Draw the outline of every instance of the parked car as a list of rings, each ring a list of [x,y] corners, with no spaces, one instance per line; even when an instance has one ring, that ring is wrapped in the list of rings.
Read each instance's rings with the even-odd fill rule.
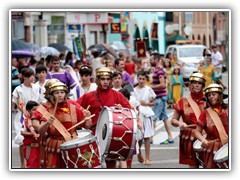
[[[167,47],[166,54],[170,52],[172,55],[175,54],[177,55],[177,63],[183,65],[181,70],[184,81],[188,81],[189,78],[192,73],[198,71],[199,62],[202,60],[204,60],[203,53],[204,48],[206,48],[206,46],[198,44],[186,44],[182,45],[170,45]]]

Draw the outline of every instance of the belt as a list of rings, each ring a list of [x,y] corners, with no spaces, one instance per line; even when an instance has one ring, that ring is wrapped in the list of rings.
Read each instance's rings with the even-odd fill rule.
[[[31,147],[39,147],[39,144],[37,143],[32,143],[28,145]]]

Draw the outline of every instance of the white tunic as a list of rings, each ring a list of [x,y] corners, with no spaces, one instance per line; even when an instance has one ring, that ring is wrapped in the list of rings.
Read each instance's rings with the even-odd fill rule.
[[[31,87],[27,87],[23,84],[22,84],[15,88],[15,89],[12,94],[13,100],[14,103],[18,104],[17,101],[18,97],[19,98],[23,101],[25,106],[29,100],[35,101],[35,102],[39,103],[41,102],[41,98],[40,93],[41,90],[39,86],[35,84],[30,84],[33,86]],[[24,130],[22,124],[24,117],[21,111],[18,108],[18,111],[15,117],[14,122],[15,129],[16,133],[16,136],[14,140],[15,143],[21,145],[23,140],[23,136],[21,135],[21,131]]]

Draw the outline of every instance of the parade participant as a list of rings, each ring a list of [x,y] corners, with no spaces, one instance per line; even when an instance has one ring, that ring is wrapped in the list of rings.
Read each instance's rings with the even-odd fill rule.
[[[51,58],[52,66],[52,70],[48,72],[46,79],[50,79],[55,78],[62,82],[62,83],[66,84],[69,90],[74,88],[77,84],[73,78],[68,71],[61,68],[61,65],[59,57],[54,56]]]
[[[172,67],[170,59],[167,59],[167,57],[164,61],[163,65],[165,73],[166,73],[167,79],[167,85],[168,97],[167,101],[168,107],[172,107],[172,106],[174,103],[172,96],[172,81],[173,67]]]
[[[99,53],[98,49],[94,48],[91,50],[91,53],[93,57],[92,62],[91,60],[92,74],[93,82],[95,82],[96,78],[96,72],[98,68],[100,68],[105,67],[104,58],[100,57],[100,53]]]
[[[139,145],[139,152],[138,156],[141,160],[142,159],[141,148],[143,139],[144,137],[145,147],[145,164],[147,165],[151,165],[150,154],[150,143],[151,137],[155,136],[154,135],[154,131],[153,120],[152,116],[154,116],[154,113],[151,107],[152,106],[154,106],[154,100],[156,96],[155,92],[150,87],[145,85],[145,84],[147,77],[147,73],[144,71],[139,71],[137,75],[138,83],[138,84],[134,89],[134,95],[139,102],[140,102],[139,111],[140,118],[143,124],[143,138],[138,141]]]
[[[28,101],[26,105],[26,110],[27,114],[25,119],[24,122],[25,131],[21,131],[21,135],[24,137],[23,142],[24,157],[26,160],[26,168],[40,168],[40,134],[37,133],[33,127],[31,117],[34,111],[37,109],[38,105],[39,104],[34,101]]]
[[[97,89],[97,87],[96,83],[92,83],[91,81],[92,75],[92,70],[91,66],[87,65],[82,65],[79,71],[81,77],[80,90],[80,97],[86,93],[93,91]]]
[[[181,164],[185,164],[189,165],[189,167],[193,168],[197,168],[198,166],[197,161],[193,147],[194,140],[196,140],[194,137],[194,130],[196,127],[197,120],[199,116],[201,111],[203,111],[206,105],[206,103],[204,99],[203,89],[205,85],[205,77],[200,73],[194,73],[190,76],[189,81],[189,83],[190,95],[187,96],[180,99],[177,104],[174,105],[174,113],[172,118],[171,123],[174,127],[178,127],[180,128],[180,132],[179,155],[179,163]],[[180,117],[182,117],[182,121],[180,121]]]
[[[35,84],[39,86],[41,90],[40,94],[41,96],[42,102],[44,99],[44,94],[46,90],[44,86],[45,86],[45,85],[48,80],[46,79],[47,73],[47,67],[43,65],[37,65],[36,70],[35,68],[36,74],[36,76],[38,80]]]
[[[21,84],[17,87],[15,89],[12,94],[13,101],[18,107],[17,113],[14,120],[14,125],[16,133],[16,135],[14,139],[14,143],[19,145],[20,156],[21,162],[21,168],[25,168],[25,164],[23,156],[23,137],[20,132],[22,129],[23,121],[24,119],[23,110],[25,107],[26,103],[30,100],[36,101],[38,103],[42,102],[41,101],[40,94],[40,90],[39,86],[35,85],[34,82],[35,79],[33,70],[29,68],[23,68],[21,72],[22,76],[22,84]]]
[[[212,51],[211,56],[212,60],[212,64],[214,67],[214,71],[216,71],[218,75],[218,77],[215,76],[216,80],[217,85],[218,84],[221,84],[224,90],[227,88],[224,84],[222,80],[222,71],[223,61],[223,57],[221,53],[219,51],[216,45],[212,45]]]
[[[34,113],[32,117],[33,122],[33,126],[38,129],[38,132],[43,136],[47,131],[48,137],[46,141],[46,158],[47,168],[64,168],[66,167],[60,153],[60,145],[66,141],[76,137],[76,132],[77,126],[68,131],[67,129],[69,129],[81,121],[86,121],[79,126],[89,129],[91,126],[91,117],[84,117],[84,113],[79,107],[72,104],[67,100],[67,96],[69,91],[66,85],[61,82],[55,82],[50,88],[49,100],[45,103],[40,104],[38,108]],[[62,129],[66,129],[66,131],[62,131]]]
[[[113,73],[112,84],[113,87],[111,88],[117,91],[120,91],[118,90],[122,89],[122,76],[121,72],[116,71]]]
[[[184,89],[186,89],[185,84],[184,86],[183,78],[181,72],[181,70],[179,66],[175,66],[173,70],[172,79],[171,78],[172,90],[172,96],[175,103],[178,103],[179,99],[183,97],[184,93]]]
[[[203,110],[199,118],[198,118],[196,131],[194,136],[202,142],[203,151],[205,148],[204,154],[204,158],[202,159],[204,167],[202,168],[217,168],[217,166],[213,159],[214,157],[214,153],[220,148],[227,143],[228,143],[228,131],[229,127],[228,116],[228,106],[223,101],[223,90],[221,86],[217,84],[213,83],[206,87],[204,91],[207,101],[207,109]],[[207,136],[205,139],[202,135],[202,131],[205,130]]]
[[[134,79],[136,71],[136,65],[132,60],[132,56],[130,55],[129,54],[126,58],[126,60],[124,64],[125,64],[125,67],[124,67],[127,73],[128,72],[132,77],[132,79]]]
[[[170,122],[168,121],[167,108],[167,97],[166,78],[166,74],[163,69],[163,67],[159,58],[159,53],[152,53],[150,61],[151,65],[151,66],[155,67],[155,69],[152,76],[153,81],[151,86],[150,87],[152,88],[156,95],[154,102],[153,110],[155,114],[154,119],[154,129],[156,126],[156,121],[159,120],[163,120],[164,124],[166,130],[168,135],[168,139],[166,141],[162,142],[161,143],[161,144],[165,144],[174,143],[174,142],[170,128]]]
[[[124,61],[122,59],[119,58],[115,59],[115,63],[114,61],[116,71],[118,71],[122,73],[122,78],[124,83],[125,81],[130,83],[133,84],[133,80],[130,74],[126,71],[125,72],[125,68]]]
[[[103,68],[99,68],[96,74],[96,83],[98,86],[96,90],[85,94],[78,99],[77,101],[85,110],[90,104],[89,112],[90,110],[91,114],[95,114],[95,115],[92,119],[92,125],[91,129],[94,136],[95,132],[97,123],[101,109],[105,106],[112,107],[110,106],[114,106],[117,108],[122,108],[122,107],[131,109],[131,107],[129,103],[126,99],[120,92],[116,91],[111,88],[112,78],[112,72],[110,68],[104,67]],[[108,168],[116,168],[116,161],[112,160],[106,160],[107,169]]]

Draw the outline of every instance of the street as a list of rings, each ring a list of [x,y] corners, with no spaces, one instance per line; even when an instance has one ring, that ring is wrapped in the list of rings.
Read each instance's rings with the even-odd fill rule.
[[[162,145],[160,145],[160,142],[162,142],[167,139],[167,134],[166,132],[162,121],[158,121],[155,130],[155,134],[153,138],[153,143],[151,146],[151,150],[150,154],[151,158],[151,165],[147,167],[144,163],[142,164],[139,163],[135,154],[133,158],[132,168],[152,168],[165,169],[188,168],[188,166],[178,164],[178,158],[179,150],[178,152],[179,142],[179,129],[172,126],[171,125],[171,129],[174,139],[174,144]],[[20,161],[18,149],[18,146],[13,143],[13,141],[12,141],[11,158],[10,162],[12,163],[11,165],[12,169],[19,168],[20,166]],[[228,72],[223,73],[223,80],[224,84],[228,87]],[[169,120],[170,120],[173,114],[173,110],[172,108],[168,108],[168,112]],[[15,137],[15,133],[14,128],[12,123],[12,139]],[[142,153],[145,158],[144,146],[143,144],[142,149]],[[223,92],[228,95],[228,89],[227,89]],[[190,92],[189,91],[185,91],[185,95],[186,95]],[[13,120],[14,114],[12,114],[12,122],[14,121]]]

